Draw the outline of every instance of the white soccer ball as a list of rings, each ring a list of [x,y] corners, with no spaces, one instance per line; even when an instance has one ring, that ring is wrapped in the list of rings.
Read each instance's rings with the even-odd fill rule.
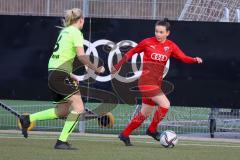
[[[170,130],[166,130],[168,131],[165,131],[161,134],[160,139],[160,144],[166,148],[173,148],[178,142],[178,138],[175,132]]]

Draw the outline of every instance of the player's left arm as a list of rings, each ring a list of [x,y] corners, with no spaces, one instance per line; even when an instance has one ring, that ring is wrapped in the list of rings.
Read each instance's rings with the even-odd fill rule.
[[[175,44],[173,44],[173,52],[172,56],[175,58],[180,60],[185,63],[190,64],[201,64],[203,62],[202,58],[198,57],[192,57],[185,55],[185,53]]]

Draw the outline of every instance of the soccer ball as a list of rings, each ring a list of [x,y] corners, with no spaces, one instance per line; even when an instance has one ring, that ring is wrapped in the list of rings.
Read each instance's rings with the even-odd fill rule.
[[[175,132],[170,130],[166,130],[168,131],[165,131],[161,134],[160,139],[160,144],[166,148],[173,148],[178,142],[178,138]]]

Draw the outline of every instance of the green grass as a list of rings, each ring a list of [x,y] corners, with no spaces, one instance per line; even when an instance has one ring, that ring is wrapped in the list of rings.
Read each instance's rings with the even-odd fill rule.
[[[239,150],[240,148],[240,143],[212,142],[186,141],[180,141],[176,147],[171,149],[167,149],[159,145],[160,144],[149,139],[136,138],[131,140],[135,145],[132,147],[125,147],[117,138],[103,137],[95,137],[77,136],[71,137],[70,143],[79,150],[69,151],[54,150],[53,146],[56,140],[57,136],[53,135],[34,135],[27,139],[23,139],[20,135],[10,134],[0,134],[0,159],[3,160],[7,159],[14,160],[82,160],[127,160],[131,159],[142,160],[154,160],[158,159],[163,160],[239,160],[240,154]]]

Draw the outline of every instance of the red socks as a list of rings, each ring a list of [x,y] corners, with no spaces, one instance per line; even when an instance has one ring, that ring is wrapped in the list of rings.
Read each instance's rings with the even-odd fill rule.
[[[127,137],[131,134],[133,130],[139,127],[147,117],[145,117],[141,112],[135,116],[127,126],[122,133],[125,137]],[[158,124],[163,120],[166,115],[166,114],[168,111],[168,109],[167,108],[159,107],[158,108],[155,113],[151,123],[148,129],[152,133],[156,132]]]
[[[147,117],[145,117],[141,112],[139,113],[135,116],[124,130],[122,133],[125,137],[128,137],[134,129],[138,128],[143,122]]]
[[[151,123],[148,129],[149,129],[150,132],[153,133],[157,131],[158,124],[163,120],[166,115],[166,114],[168,111],[168,109],[167,108],[159,107],[158,108],[155,113]]]

